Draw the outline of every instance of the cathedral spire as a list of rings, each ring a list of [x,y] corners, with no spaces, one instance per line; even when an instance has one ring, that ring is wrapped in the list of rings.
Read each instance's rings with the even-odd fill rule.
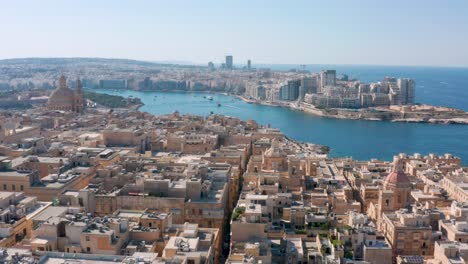
[[[80,80],[79,77],[76,81],[75,89],[77,94],[81,94],[82,92],[82,85]]]
[[[66,77],[63,75],[62,74],[59,80],[59,89],[66,89],[67,86],[66,81]]]
[[[404,172],[404,170],[403,161],[400,159],[398,158],[394,160],[393,169],[394,172]]]

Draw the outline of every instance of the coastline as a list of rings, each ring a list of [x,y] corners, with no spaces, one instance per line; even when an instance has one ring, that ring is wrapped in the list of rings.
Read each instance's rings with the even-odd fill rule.
[[[273,105],[277,108],[259,107],[255,100],[244,99],[237,95],[220,92],[210,95],[214,97],[213,102],[201,98],[209,95],[207,91],[197,92],[184,92],[177,95],[165,95],[166,99],[162,99],[165,93],[156,91],[149,93],[142,93],[132,90],[113,91],[100,89],[95,92],[142,98],[145,105],[137,110],[144,112],[163,115],[172,113],[176,110],[186,113],[195,113],[206,117],[212,110],[216,113],[238,117],[244,119],[255,119],[261,124],[269,124],[286,132],[289,137],[300,142],[308,142],[330,147],[329,156],[334,157],[344,156],[356,158],[360,160],[374,158],[389,160],[394,154],[399,152],[416,153],[424,152],[442,154],[447,152],[454,153],[460,156],[466,157],[465,150],[458,150],[458,146],[466,146],[463,140],[467,126],[452,126],[436,124],[421,124],[405,122],[382,122],[350,121],[341,120],[335,117],[326,118],[318,117],[322,112],[306,114],[300,110],[292,111],[285,109],[288,105]],[[366,137],[368,131],[378,135],[387,135],[398,144],[387,147],[380,140]],[[369,148],[355,149],[370,144],[384,150],[377,150]],[[356,140],[348,141],[351,132],[358,133]],[[191,101],[194,95],[193,100],[201,103],[193,106],[186,104]],[[291,124],[290,120],[307,121],[303,124],[295,123]],[[222,104],[222,108],[216,108],[217,99]],[[402,137],[400,131],[406,131],[407,137]],[[113,109],[117,111],[131,111],[124,109]],[[160,98],[154,102],[153,96]],[[178,104],[185,104],[181,109]],[[444,137],[439,141],[438,136]],[[229,103],[236,107],[231,108]],[[249,100],[250,104],[244,102]],[[256,116],[257,110],[260,114]],[[436,144],[431,142],[442,142]],[[349,128],[349,132],[344,132]],[[270,113],[274,113],[273,117]]]
[[[302,102],[274,102],[264,101],[248,98],[242,95],[231,94],[226,92],[214,91],[186,91],[182,90],[160,91],[134,90],[144,92],[164,92],[187,93],[199,93],[220,94],[237,98],[247,103],[276,107],[283,107],[298,111],[302,111],[315,116],[338,119],[377,121],[413,123],[444,124],[448,125],[453,124],[464,125],[468,125],[468,113],[458,109],[436,106],[427,105],[397,106],[364,108],[358,109],[333,108],[327,109],[321,109],[317,108],[312,105]],[[129,106],[128,109],[138,111],[145,103]]]
[[[468,113],[461,110],[457,109],[427,105],[422,105],[414,106],[412,107],[430,109],[424,113],[420,112],[412,112],[398,111],[391,108],[398,108],[405,109],[405,106],[376,107],[360,109],[359,110],[339,108],[323,109],[316,108],[312,105],[302,102],[298,104],[291,102],[279,102],[273,103],[250,99],[240,95],[230,95],[238,98],[248,103],[278,107],[285,107],[293,110],[302,111],[316,116],[339,119],[378,121],[417,123],[444,124],[451,124],[468,125]],[[452,116],[436,117],[444,110],[446,115],[454,115]]]
[[[309,142],[300,142],[285,135],[286,139],[290,141],[300,148],[306,152],[313,152],[319,154],[327,155],[329,154],[331,149],[330,146],[323,145],[311,143]],[[139,111],[140,108],[145,105],[144,103],[140,103],[140,104],[133,105],[126,108],[122,108],[117,110],[122,110]],[[228,96],[240,97],[238,98],[242,100],[245,100],[239,96],[229,94],[224,92],[220,93],[218,91],[218,94],[222,94]],[[282,107],[283,106],[277,105],[269,105],[272,106]],[[176,91],[179,92],[184,92],[182,91]]]

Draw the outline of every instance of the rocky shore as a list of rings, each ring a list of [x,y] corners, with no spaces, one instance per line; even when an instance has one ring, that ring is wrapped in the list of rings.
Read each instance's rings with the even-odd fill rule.
[[[451,108],[438,106],[424,105],[398,105],[386,107],[377,107],[357,109],[332,108],[330,109],[319,109],[312,105],[306,103],[290,102],[267,102],[246,98],[242,96],[235,96],[248,103],[252,103],[271,106],[283,107],[287,107],[291,109],[302,111],[318,116],[331,118],[359,120],[382,121],[418,123],[449,124],[457,124],[468,125],[468,113],[462,110]]]

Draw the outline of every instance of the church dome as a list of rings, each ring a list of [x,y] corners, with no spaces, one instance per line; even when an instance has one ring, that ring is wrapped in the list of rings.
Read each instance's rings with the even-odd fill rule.
[[[407,184],[411,182],[404,172],[400,171],[393,171],[386,177],[385,182],[391,184]]]
[[[63,89],[58,89],[52,92],[51,96],[49,98],[48,102],[49,104],[58,105],[72,105],[74,101],[74,93],[71,89],[67,88]]]
[[[59,82],[59,87],[51,93],[51,94],[48,101],[48,105],[51,106],[72,106],[74,103],[75,95],[74,91],[66,87],[66,80],[64,76],[61,76]]]

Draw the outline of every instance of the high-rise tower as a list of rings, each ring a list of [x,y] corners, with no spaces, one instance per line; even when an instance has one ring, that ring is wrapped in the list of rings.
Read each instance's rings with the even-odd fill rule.
[[[227,55],[225,59],[225,64],[227,69],[233,69],[233,56],[231,55]]]

